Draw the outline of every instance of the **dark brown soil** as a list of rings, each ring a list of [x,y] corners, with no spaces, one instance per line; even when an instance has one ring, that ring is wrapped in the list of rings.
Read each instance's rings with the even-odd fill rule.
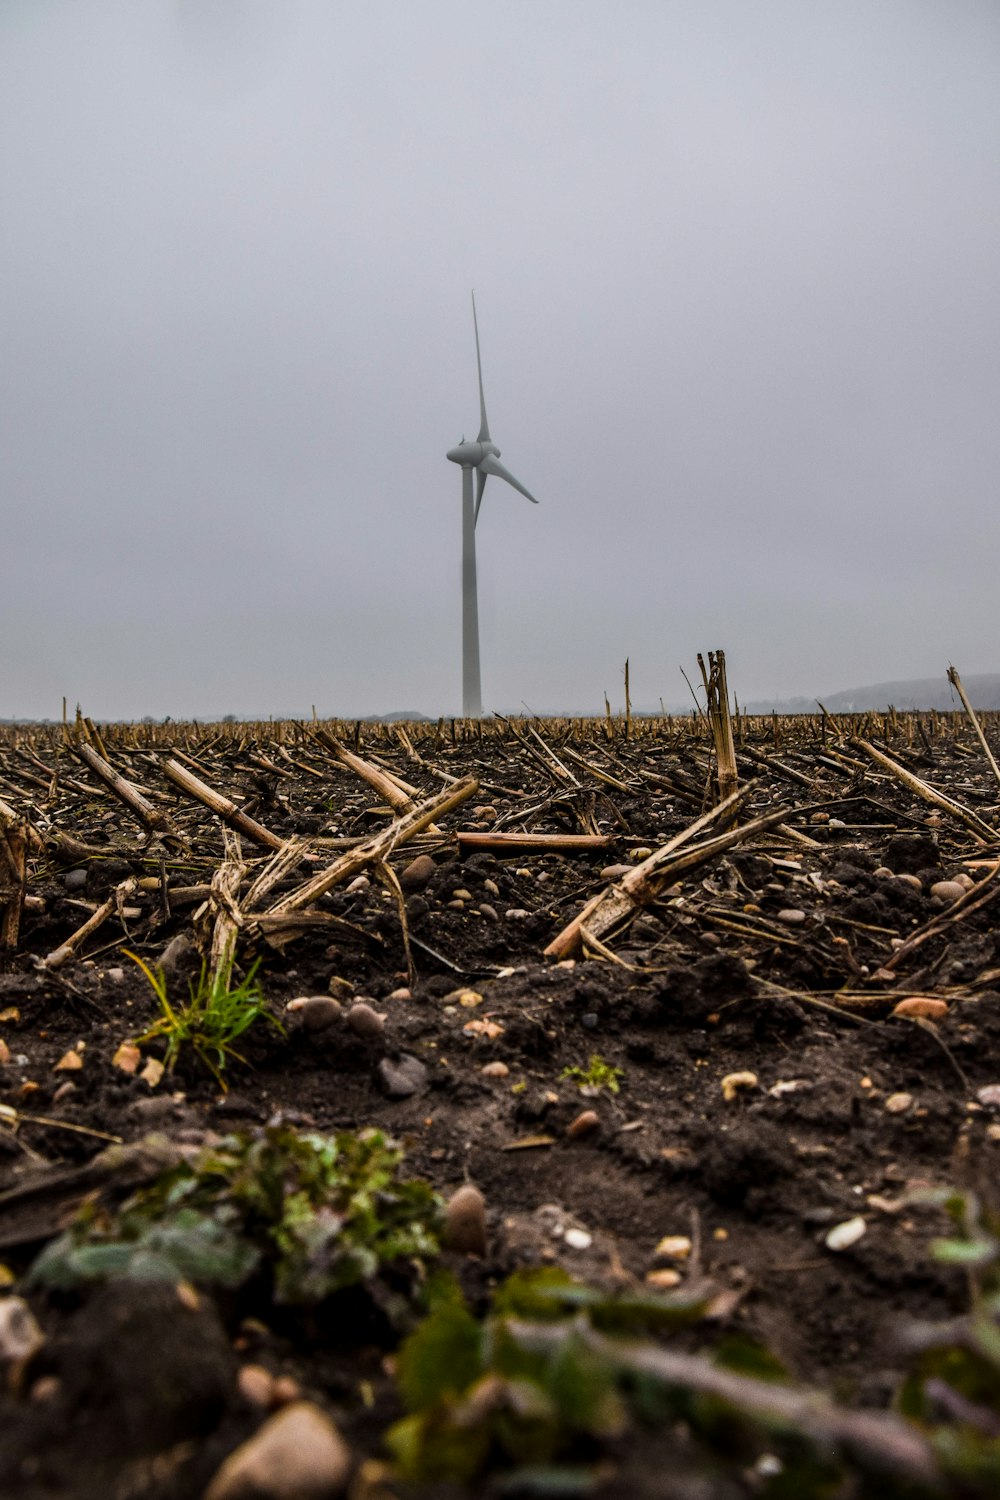
[[[833,1389],[841,1401],[883,1407],[903,1370],[894,1335],[903,1321],[946,1317],[964,1307],[965,1283],[928,1256],[938,1216],[905,1200],[919,1184],[973,1185],[993,1200],[1000,1138],[996,1111],[976,1091],[1000,1083],[1000,906],[985,899],[874,979],[901,940],[947,913],[932,883],[961,875],[992,890],[994,849],[950,816],[941,816],[854,748],[827,758],[817,742],[756,749],[800,775],[797,783],[779,765],[746,765],[758,779],[746,818],[784,802],[810,845],[772,832],[694,872],[608,942],[618,962],[600,958],[553,964],[542,948],[600,887],[602,868],[669,838],[701,811],[705,748],[653,737],[568,745],[628,789],[595,778],[574,762],[575,788],[517,742],[499,738],[420,746],[424,759],[451,776],[477,774],[485,789],[418,845],[434,861],[430,881],[406,894],[416,976],[411,988],[396,901],[375,879],[322,900],[322,911],[342,920],[312,929],[281,951],[252,935],[240,947],[240,966],[261,957],[260,977],[276,1016],[296,997],[327,994],[333,976],[385,1014],[385,1036],[357,1037],[342,1019],[325,1031],[307,1032],[292,1014],[284,1038],[265,1027],[245,1038],[250,1066],[229,1068],[224,1093],[194,1057],[153,1087],[113,1063],[116,1048],[155,1019],[155,1000],[125,947],[153,963],[179,934],[192,934],[191,905],[171,909],[156,890],[127,896],[140,915],[110,918],[77,958],[53,971],[38,964],[128,875],[169,877],[170,887],[206,882],[221,857],[221,837],[212,815],[165,792],[163,806],[190,833],[192,853],[162,860],[131,828],[125,811],[65,755],[34,741],[35,777],[59,765],[61,785],[31,784],[32,762],[14,746],[0,750],[0,798],[28,812],[49,847],[32,859],[18,950],[0,960],[0,1031],[10,1059],[0,1068],[0,1103],[19,1114],[0,1129],[0,1260],[19,1276],[80,1196],[73,1177],[108,1144],[95,1131],[133,1142],[155,1131],[189,1142],[277,1117],[325,1131],[378,1124],[406,1143],[408,1170],[444,1192],[473,1181],[485,1193],[489,1253],[458,1265],[473,1301],[503,1274],[523,1264],[558,1262],[580,1278],[620,1285],[670,1264],[655,1247],[664,1235],[689,1235],[700,1246],[702,1269],[727,1293],[717,1322],[686,1338],[697,1349],[735,1327],[766,1343],[797,1379]],[[0,1492],[23,1500],[177,1500],[198,1494],[231,1448],[260,1424],[237,1394],[236,1371],[246,1361],[286,1375],[332,1413],[359,1459],[384,1457],[380,1433],[400,1411],[377,1327],[350,1342],[326,1318],[277,1320],[272,1308],[179,1301],[173,1288],[112,1285],[86,1296],[28,1294],[48,1340],[1,1407]],[[386,822],[376,794],[313,745],[278,760],[266,733],[191,746],[210,780],[278,835],[366,836]],[[603,1495],[710,1497],[753,1492],[737,1465],[707,1480],[677,1433],[652,1434],[613,1453]],[[971,739],[951,724],[920,749],[901,739],[888,748],[922,776],[991,821],[998,790]],[[452,836],[457,827],[609,832],[614,847],[592,855],[477,853],[460,859]],[[429,797],[442,782],[390,740],[360,745]],[[125,776],[157,788],[153,747],[108,753]],[[949,1003],[934,1025],[890,1016],[897,1000],[930,994]],[[594,1054],[621,1073],[618,1093],[582,1087],[566,1069],[587,1069]],[[837,1223],[864,1216],[864,1236],[836,1253],[824,1237]],[[416,1058],[417,1091],[390,1097],[393,1064]],[[107,852],[74,857],[58,852],[53,829]],[[574,1138],[570,1125],[586,1109],[599,1115],[599,1128]],[[198,971],[195,952],[175,963],[173,986]],[[754,1075],[729,1098],[722,1081],[739,1072]],[[399,874],[416,853],[402,848],[391,859]],[[587,1248],[565,1240],[567,1228],[589,1233]]]

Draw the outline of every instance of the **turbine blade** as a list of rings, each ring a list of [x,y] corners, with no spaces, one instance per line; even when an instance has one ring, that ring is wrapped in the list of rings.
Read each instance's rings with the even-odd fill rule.
[[[474,520],[474,526],[477,521],[487,478],[487,474],[481,467],[476,470],[476,480],[477,484],[475,501]]]
[[[504,480],[533,503],[538,504],[537,500],[493,455],[487,454],[477,467],[481,474],[493,475]]]
[[[477,441],[491,441],[486,411],[481,366],[480,347],[474,293],[473,291],[472,300],[477,358],[477,366],[481,412],[481,425]]]

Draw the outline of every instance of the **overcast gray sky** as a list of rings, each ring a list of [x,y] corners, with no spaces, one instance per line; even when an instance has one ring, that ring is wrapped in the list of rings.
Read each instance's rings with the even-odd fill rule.
[[[995,0],[155,0],[2,0],[0,25],[0,715],[58,716],[63,693],[97,717],[458,711],[460,700],[460,471],[443,455],[479,425],[469,288],[476,287],[490,428],[508,466],[543,502],[536,508],[493,479],[478,528],[484,700],[487,708],[599,707],[603,690],[621,703],[623,659],[631,657],[633,700],[682,702],[696,651],[724,646],[739,699],[819,693],[890,678],[997,670],[1000,437],[1000,9]]]

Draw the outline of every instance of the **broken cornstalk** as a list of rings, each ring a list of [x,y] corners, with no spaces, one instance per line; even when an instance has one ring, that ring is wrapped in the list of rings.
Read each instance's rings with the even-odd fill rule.
[[[994,843],[997,837],[996,831],[969,809],[954,799],[941,792],[864,739],[854,739],[850,743],[864,752],[916,795],[959,820],[983,843]]]
[[[76,756],[83,761],[96,777],[106,785],[135,815],[149,834],[159,837],[164,844],[175,849],[184,849],[185,841],[168,816],[154,807],[132,784],[122,776],[88,744],[81,743],[72,747]]]
[[[560,959],[571,956],[579,950],[586,930],[599,939],[624,919],[635,914],[640,907],[654,900],[667,883],[680,871],[711,857],[765,827],[772,827],[789,816],[789,808],[783,808],[734,832],[711,839],[682,854],[677,852],[712,824],[731,820],[750,792],[753,783],[749,784],[701,816],[615,883],[596,895],[544,950],[545,956]]]
[[[954,687],[969,717],[991,769],[998,782],[1000,782],[1000,768],[986,740],[985,735],[971,703],[968,698],[958,672],[953,666],[949,665],[947,672],[948,679]]]
[[[17,949],[26,885],[26,857],[27,831],[25,826],[12,821],[9,825],[0,824],[0,913],[0,949],[11,951]]]
[[[258,845],[276,851],[283,850],[285,841],[264,827],[240,809],[229,799],[201,780],[172,757],[163,766],[163,774],[175,787],[194,800],[207,807],[226,824]]]
[[[366,842],[344,853],[329,866],[270,907],[270,914],[279,915],[301,910],[331,890],[359,873],[366,865],[383,860],[395,850],[479,791],[479,781],[473,777],[467,777],[421,804]]]
[[[725,652],[708,652],[708,671],[700,652],[697,657],[706,692],[706,704],[716,757],[719,800],[723,801],[738,789],[738,775],[726,675]]]

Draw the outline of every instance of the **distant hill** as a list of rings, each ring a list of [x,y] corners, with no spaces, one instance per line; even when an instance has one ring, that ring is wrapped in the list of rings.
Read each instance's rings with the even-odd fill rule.
[[[846,713],[884,710],[891,706],[899,710],[913,709],[946,711],[960,711],[963,705],[943,672],[939,677],[885,682],[825,695],[817,695],[830,713]],[[974,708],[986,710],[1000,709],[1000,674],[981,674],[962,678],[963,686]],[[787,700],[758,700],[742,705],[748,713],[777,712],[783,714],[814,713],[817,708],[817,698],[796,698]]]

